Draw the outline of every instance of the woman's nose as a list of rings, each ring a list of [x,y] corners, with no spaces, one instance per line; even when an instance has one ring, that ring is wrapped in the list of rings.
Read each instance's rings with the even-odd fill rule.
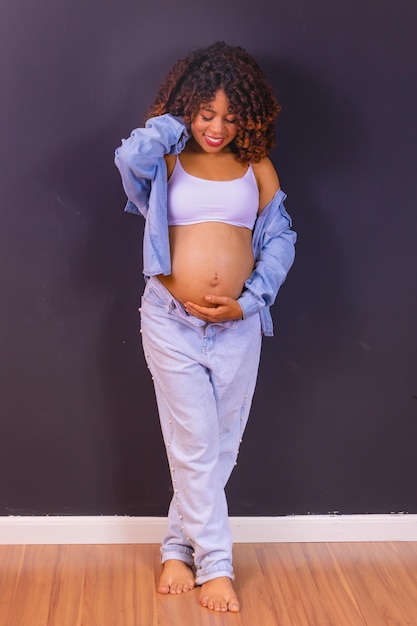
[[[214,118],[213,119],[210,126],[212,131],[219,134],[222,132],[223,124],[221,118]]]

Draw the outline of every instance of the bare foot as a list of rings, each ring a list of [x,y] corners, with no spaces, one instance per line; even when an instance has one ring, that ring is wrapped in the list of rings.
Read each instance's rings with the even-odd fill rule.
[[[188,591],[194,588],[195,584],[193,573],[186,563],[175,559],[168,559],[163,565],[163,570],[158,588],[158,592],[164,594],[180,594]]]
[[[228,611],[233,612],[239,612],[240,608],[239,603],[231,582],[231,579],[227,577],[219,577],[205,583],[201,586],[200,599],[201,606],[216,611],[224,612]]]

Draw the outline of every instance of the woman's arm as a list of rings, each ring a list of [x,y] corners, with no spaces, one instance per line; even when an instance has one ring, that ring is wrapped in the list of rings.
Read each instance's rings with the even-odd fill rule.
[[[278,175],[273,164],[269,158],[263,158],[259,163],[253,164],[253,170],[257,183],[259,191],[259,203],[258,216],[265,207],[274,197],[277,192],[280,188],[280,183]]]

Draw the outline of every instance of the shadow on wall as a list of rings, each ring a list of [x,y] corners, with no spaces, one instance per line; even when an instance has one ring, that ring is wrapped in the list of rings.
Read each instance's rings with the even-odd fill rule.
[[[311,357],[317,367],[317,354],[330,349],[331,354],[337,353],[342,332],[349,332],[353,322],[348,288],[349,281],[345,259],[342,254],[340,231],[336,228],[344,219],[337,204],[337,195],[340,191],[333,179],[343,179],[345,170],[363,147],[361,121],[334,84],[326,84],[323,77],[313,76],[301,67],[276,64],[266,59],[260,59],[282,106],[277,127],[277,146],[273,155],[288,196],[288,208],[294,220],[294,228],[298,234],[296,261],[284,286],[285,294],[274,309],[279,327],[281,309],[291,307],[291,319],[285,321],[286,326],[289,322],[294,331],[291,348],[293,359],[299,358],[305,367]],[[332,184],[336,186],[331,205],[326,203]],[[328,364],[334,368],[334,361]]]
[[[320,480],[314,481],[314,476],[331,471],[332,460],[313,445],[325,438],[335,417],[319,396],[333,391],[322,389],[326,380],[339,367],[341,355],[345,356],[350,334],[355,335],[355,318],[349,298],[350,281],[346,259],[341,253],[340,235],[335,225],[338,219],[338,205],[324,206],[319,186],[330,187],[333,177],[343,178],[344,169],[362,148],[362,130],[353,110],[334,84],[326,83],[324,77],[313,76],[303,67],[280,63],[268,58],[258,58],[282,107],[277,124],[277,146],[271,154],[287,196],[286,206],[293,219],[293,226],[298,235],[295,262],[272,310],[275,328],[275,339],[264,339],[260,372],[243,453],[239,459],[239,470],[233,475],[228,489],[231,515],[253,514],[278,515],[317,509],[326,513],[337,508],[331,498],[318,487]],[[304,491],[302,477],[304,473],[309,487]],[[271,505],[271,493],[276,495]]]
[[[71,302],[62,315],[74,319],[85,339],[86,352],[79,345],[77,354],[69,345],[68,352],[74,369],[82,367],[91,383],[84,400],[85,421],[79,415],[77,429],[83,430],[86,447],[79,451],[80,456],[88,452],[92,464],[85,468],[93,478],[89,488],[94,490],[88,510],[83,505],[82,514],[94,514],[165,515],[167,511],[158,506],[158,500],[168,503],[166,493],[170,483],[162,445],[151,379],[143,359],[140,339],[138,309],[143,288],[141,243],[144,223],[141,218],[123,212],[125,199],[118,172],[113,162],[113,153],[121,138],[110,126],[52,165],[51,183],[62,189],[69,185],[76,187],[78,198],[71,201],[80,208],[80,230],[74,234],[66,262],[70,264],[66,298]],[[156,481],[149,480],[155,464]],[[71,183],[68,180],[67,172],[71,172]]]
[[[63,238],[54,262],[56,269],[48,287],[49,315],[61,320],[77,337],[65,339],[66,366],[78,379],[72,386],[78,393],[78,411],[72,411],[69,380],[61,381],[61,395],[67,398],[67,406],[60,411],[62,421],[72,420],[72,428],[82,445],[77,447],[78,465],[85,477],[80,487],[79,478],[73,475],[73,485],[67,487],[68,507],[73,514],[95,514],[166,515],[171,487],[160,431],[152,383],[142,355],[138,309],[143,288],[142,251],[143,219],[123,212],[126,199],[114,160],[114,150],[134,127],[143,125],[144,112],[150,103],[140,98],[138,91],[142,93],[151,69],[148,65],[144,74],[127,86],[125,106],[118,111],[118,117],[104,125],[67,151],[42,166],[35,176],[57,207],[57,227]],[[73,471],[64,461],[63,473]],[[54,512],[62,513],[62,504],[57,504]],[[71,492],[79,490],[73,501]]]

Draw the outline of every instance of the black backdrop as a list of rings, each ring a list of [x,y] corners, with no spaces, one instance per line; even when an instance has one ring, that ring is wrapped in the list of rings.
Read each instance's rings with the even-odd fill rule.
[[[0,514],[101,514],[166,515],[170,484],[150,379],[140,348],[137,311],[141,289],[141,219],[123,212],[125,198],[113,160],[114,149],[133,127],[139,125],[157,87],[174,60],[195,47],[220,39],[247,48],[263,66],[283,107],[277,127],[278,143],[273,155],[299,237],[296,262],[273,310],[277,336],[265,339],[257,393],[237,467],[228,487],[231,515],[277,515],[317,513],[417,513],[417,358],[416,351],[417,285],[417,173],[416,0],[316,0],[267,1],[225,0],[144,3],[132,0],[3,0],[0,8],[1,212],[0,247],[1,296],[0,317]]]

